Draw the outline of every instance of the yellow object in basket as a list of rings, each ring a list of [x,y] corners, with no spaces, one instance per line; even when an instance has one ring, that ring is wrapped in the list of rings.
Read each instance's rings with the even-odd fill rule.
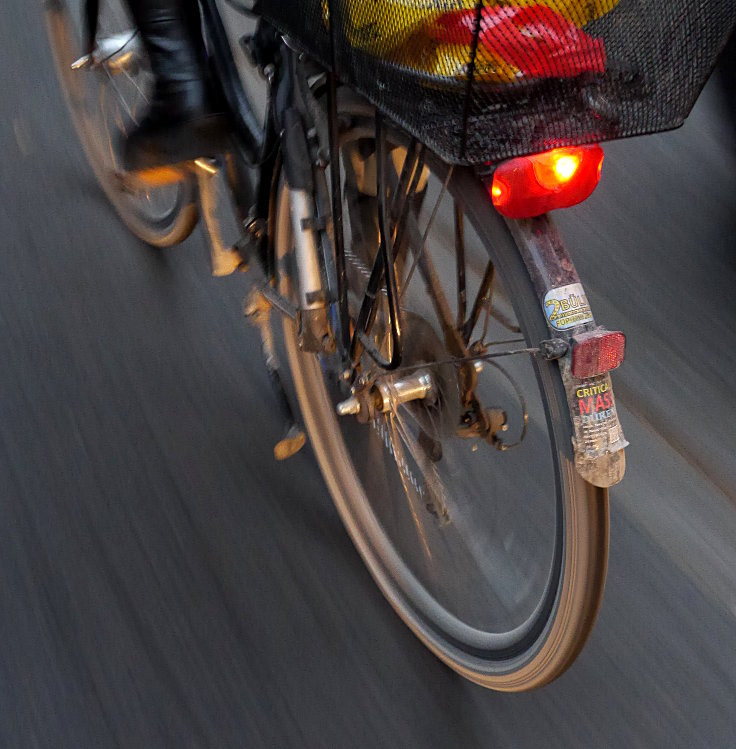
[[[351,45],[383,59],[432,76],[461,78],[466,74],[470,51],[468,45],[443,42],[430,33],[432,26],[442,14],[454,11],[473,10],[478,6],[476,0],[342,0],[347,40]],[[546,7],[557,13],[580,28],[611,11],[621,0],[498,0],[492,3],[485,2],[484,7],[512,7],[517,8]],[[488,49],[478,47],[475,73],[476,79],[497,83],[510,82],[519,77],[519,69]],[[325,19],[329,21],[327,0],[323,0]]]

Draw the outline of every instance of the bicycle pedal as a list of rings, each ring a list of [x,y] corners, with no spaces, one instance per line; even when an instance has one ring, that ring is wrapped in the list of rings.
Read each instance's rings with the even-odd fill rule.
[[[127,173],[127,178],[132,181],[141,183],[141,187],[149,187],[156,188],[170,186],[181,182],[185,177],[185,173],[183,169],[173,166],[162,166],[158,167]]]
[[[270,324],[271,304],[261,290],[253,289],[245,300],[244,313],[251,323],[258,329],[261,340],[261,349],[263,360],[269,375],[269,380],[284,427],[284,436],[276,444],[273,449],[274,458],[278,461],[282,461],[295,455],[304,445],[306,441],[305,433],[298,424],[293,412],[281,378],[279,361],[275,350],[273,336]]]
[[[306,437],[303,431],[293,424],[288,430],[285,436],[274,446],[273,451],[274,456],[277,461],[283,461],[293,456],[302,449],[306,442]]]
[[[126,74],[134,75],[138,72],[141,62],[142,44],[135,30],[127,30],[112,36],[98,38],[93,51],[80,57],[70,64],[70,68],[74,71],[89,70],[104,65],[106,72],[111,75]]]

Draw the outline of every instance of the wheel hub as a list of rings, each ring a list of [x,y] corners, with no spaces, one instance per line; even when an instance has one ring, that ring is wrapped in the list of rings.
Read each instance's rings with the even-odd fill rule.
[[[444,439],[455,437],[461,414],[461,402],[458,369],[448,362],[446,349],[432,326],[420,315],[405,310],[403,323],[404,331],[403,374],[399,372],[383,374],[375,378],[363,375],[352,389],[351,396],[337,404],[336,409],[339,416],[354,416],[361,423],[376,423],[379,416],[393,414],[401,419],[406,418],[412,423],[415,439],[426,456],[434,463],[442,459],[442,443]]]

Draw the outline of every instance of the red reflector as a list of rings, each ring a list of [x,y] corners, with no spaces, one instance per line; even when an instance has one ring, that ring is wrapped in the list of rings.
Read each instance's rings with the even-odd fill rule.
[[[595,331],[575,337],[573,343],[572,372],[573,376],[578,379],[585,379],[606,373],[619,367],[623,363],[625,352],[625,335],[621,332]]]
[[[590,196],[600,181],[604,153],[599,144],[579,147],[561,148],[535,155],[515,158],[501,164],[495,170],[490,192],[494,206],[505,216],[516,219],[537,216],[552,210],[570,207],[583,201]]]

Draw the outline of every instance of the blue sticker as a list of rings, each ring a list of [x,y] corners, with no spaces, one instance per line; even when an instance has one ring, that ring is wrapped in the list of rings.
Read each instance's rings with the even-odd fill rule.
[[[593,322],[593,316],[585,293],[582,284],[576,283],[550,290],[545,296],[544,301],[545,314],[549,324],[554,330],[565,330]]]

